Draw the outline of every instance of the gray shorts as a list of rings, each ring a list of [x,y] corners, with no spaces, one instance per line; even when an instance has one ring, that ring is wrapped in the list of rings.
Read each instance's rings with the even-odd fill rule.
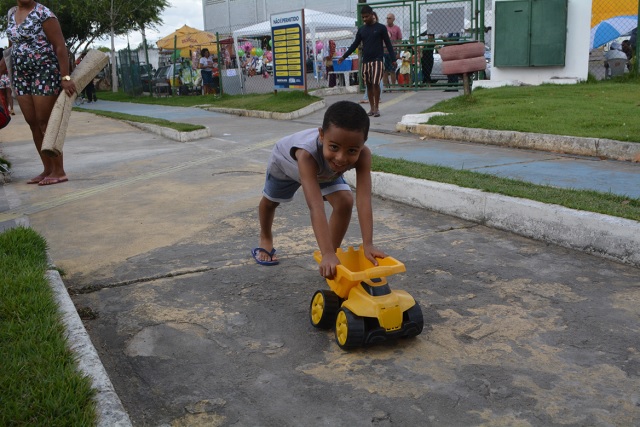
[[[274,202],[279,203],[290,202],[293,198],[296,191],[300,188],[301,184],[296,181],[288,179],[284,180],[273,177],[268,171],[267,173],[263,194],[266,198]],[[333,181],[324,183],[319,183],[322,196],[328,195],[338,191],[351,191],[350,187],[345,181],[342,175],[340,176]]]

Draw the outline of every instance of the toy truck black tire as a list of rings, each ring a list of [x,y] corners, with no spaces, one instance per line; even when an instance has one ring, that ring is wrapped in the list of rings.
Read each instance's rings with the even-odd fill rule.
[[[342,302],[338,296],[333,291],[325,290],[318,290],[314,295],[310,304],[309,315],[312,326],[321,329],[331,329],[335,324],[335,319]]]

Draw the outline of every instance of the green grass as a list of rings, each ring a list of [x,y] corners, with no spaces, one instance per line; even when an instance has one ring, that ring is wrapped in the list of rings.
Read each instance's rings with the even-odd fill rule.
[[[182,132],[188,132],[196,130],[205,129],[205,126],[170,121],[163,119],[144,116],[133,115],[122,113],[100,110],[88,110],[77,108],[76,111],[86,112],[115,119],[156,125],[173,129]]]
[[[99,92],[100,99],[123,102],[129,102],[147,104],[189,107],[205,105],[213,107],[268,111],[286,113],[296,111],[322,99],[318,97],[305,94],[301,91],[282,91],[277,93],[238,95],[223,95],[217,98],[211,95],[203,96],[186,96],[152,97],[147,95],[137,96],[130,96],[123,93]]]
[[[533,184],[491,175],[439,166],[435,166],[398,159],[391,159],[373,155],[372,170],[455,185],[509,196],[523,198],[549,204],[559,205],[564,207],[609,215],[640,221],[640,199],[593,191],[568,189]]]
[[[470,97],[461,96],[438,103],[424,112],[442,111],[452,114],[430,118],[429,124],[550,134],[601,138],[640,143],[640,78],[621,78],[620,80],[601,82],[590,82],[573,85],[548,85],[486,89],[475,89]]]
[[[80,375],[75,364],[74,356],[68,348],[64,335],[64,331],[51,290],[44,275],[47,268],[46,241],[32,230],[20,227],[0,233],[0,426],[88,426],[95,425],[96,418],[92,392],[89,379]]]

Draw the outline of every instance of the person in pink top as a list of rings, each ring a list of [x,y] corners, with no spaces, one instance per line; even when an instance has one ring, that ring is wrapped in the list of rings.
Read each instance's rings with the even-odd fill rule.
[[[396,74],[397,58],[392,56],[385,47],[384,54],[384,68],[385,66],[383,82],[385,86],[390,87],[389,83],[396,85]],[[392,43],[395,45],[398,41],[402,40],[402,32],[399,26],[394,24],[395,16],[393,13],[388,13],[386,17],[386,25],[388,33]]]

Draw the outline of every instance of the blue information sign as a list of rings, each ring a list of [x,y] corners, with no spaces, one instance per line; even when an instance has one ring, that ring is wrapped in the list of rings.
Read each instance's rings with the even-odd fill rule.
[[[274,68],[274,87],[278,89],[306,89],[305,80],[305,56],[304,33],[304,16],[302,10],[282,13],[271,15],[272,48]]]

